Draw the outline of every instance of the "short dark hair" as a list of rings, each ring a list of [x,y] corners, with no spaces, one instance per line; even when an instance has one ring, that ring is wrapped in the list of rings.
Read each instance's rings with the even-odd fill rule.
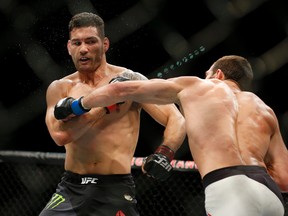
[[[93,13],[89,12],[82,12],[73,16],[70,21],[68,27],[69,33],[69,37],[71,32],[74,28],[88,27],[93,26],[91,27],[96,27],[99,33],[99,36],[102,38],[106,37],[105,36],[104,23],[103,19],[99,16]]]
[[[246,90],[250,89],[251,82],[253,78],[253,71],[251,65],[247,59],[241,56],[233,55],[227,55],[229,56],[224,56],[220,58],[215,62],[213,63],[212,67],[212,71],[216,71],[217,69],[221,69],[225,76],[225,79],[228,79],[233,80],[238,83],[239,86],[241,90]]]

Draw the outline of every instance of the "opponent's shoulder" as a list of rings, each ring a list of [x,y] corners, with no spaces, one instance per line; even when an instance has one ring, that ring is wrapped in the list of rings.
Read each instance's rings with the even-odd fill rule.
[[[148,78],[141,73],[140,72],[136,72],[132,70],[127,68],[123,68],[118,74],[118,76],[122,76],[131,80],[148,80]]]
[[[66,76],[62,78],[52,81],[49,85],[47,89],[48,94],[50,92],[58,91],[60,92],[62,91],[66,91],[74,86],[76,82],[75,81],[75,75],[73,74]]]
[[[194,87],[198,85],[203,84],[205,83],[205,79],[202,79],[196,76],[178,76],[180,77],[176,77],[167,79],[167,80],[176,84],[180,86],[182,86],[182,88],[187,88]]]
[[[275,124],[277,120],[277,119],[276,115],[273,109],[268,105],[257,95],[252,92],[245,91],[241,91],[241,92],[237,94],[237,100],[241,107],[244,107],[244,110],[251,113],[255,113],[255,117],[256,115],[258,119],[262,119],[261,118],[265,119],[265,121],[269,122],[273,125],[277,125]]]
[[[262,109],[271,111],[273,112],[272,108],[265,103],[259,96],[252,92],[246,91],[240,91],[237,95],[238,99],[240,102],[254,106],[259,107]]]
[[[139,72],[136,72],[132,70],[125,67],[119,66],[108,64],[107,63],[107,67],[110,72],[114,74],[114,76],[122,76],[130,79],[131,80],[147,80],[148,78]]]
[[[73,85],[74,81],[73,83],[73,80],[65,78],[60,78],[62,79],[58,79],[51,82],[48,87],[49,89],[53,88],[51,89],[56,88],[61,88],[63,85],[63,87],[66,86]]]

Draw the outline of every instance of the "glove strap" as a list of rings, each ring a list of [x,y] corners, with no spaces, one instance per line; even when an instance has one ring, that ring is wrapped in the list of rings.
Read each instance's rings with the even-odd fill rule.
[[[106,111],[106,114],[110,114],[111,112],[115,111],[119,112],[120,110],[120,105],[126,102],[121,102],[105,107]]]
[[[81,102],[83,97],[83,96],[73,101],[71,105],[71,108],[73,112],[73,114],[77,115],[81,115],[91,110],[89,109],[85,109],[82,104]]]
[[[106,114],[109,114],[114,111],[119,111],[119,105],[118,104],[115,104],[105,107],[106,111]]]
[[[170,160],[168,161],[172,161],[174,157],[175,154],[174,151],[167,146],[165,145],[160,145],[156,150],[154,153],[159,154],[161,154],[165,156]]]

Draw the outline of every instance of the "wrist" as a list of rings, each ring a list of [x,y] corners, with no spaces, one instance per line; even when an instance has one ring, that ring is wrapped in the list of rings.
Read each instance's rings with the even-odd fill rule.
[[[82,103],[83,96],[77,99],[72,102],[71,106],[73,113],[73,114],[77,115],[81,115],[91,110],[86,108],[85,108]]]
[[[170,160],[168,161],[172,161],[175,155],[175,152],[169,147],[163,144],[161,145],[156,149],[154,153],[159,154],[161,154],[165,156]]]
[[[87,112],[91,110],[91,108],[87,108],[83,103],[84,96],[81,96],[79,99],[79,104],[83,110],[87,111]]]

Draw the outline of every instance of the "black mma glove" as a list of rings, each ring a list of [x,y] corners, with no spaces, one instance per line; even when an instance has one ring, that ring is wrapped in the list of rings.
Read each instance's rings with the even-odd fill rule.
[[[122,76],[118,76],[113,78],[109,81],[109,84],[117,82],[121,82],[130,80],[131,79]]]
[[[81,101],[83,97],[83,95],[81,98],[75,99],[71,97],[67,97],[60,100],[55,106],[54,111],[54,115],[57,120],[60,120],[65,119],[70,115],[72,114],[77,115],[81,115],[89,111],[90,111],[90,109],[86,109],[82,106]]]
[[[159,180],[163,181],[167,179],[172,173],[173,168],[171,164],[170,163],[174,157],[175,152],[168,147],[169,146],[164,145],[160,145],[153,154],[147,157],[144,161],[142,166],[147,175],[156,179]]]
[[[120,105],[124,103],[125,102],[118,102],[118,103],[105,107],[106,111],[106,114],[109,114],[114,111],[119,111],[120,109]],[[121,76],[117,76],[119,77],[116,77],[110,80],[109,83],[109,84],[117,82],[121,82],[131,80],[129,79]]]

